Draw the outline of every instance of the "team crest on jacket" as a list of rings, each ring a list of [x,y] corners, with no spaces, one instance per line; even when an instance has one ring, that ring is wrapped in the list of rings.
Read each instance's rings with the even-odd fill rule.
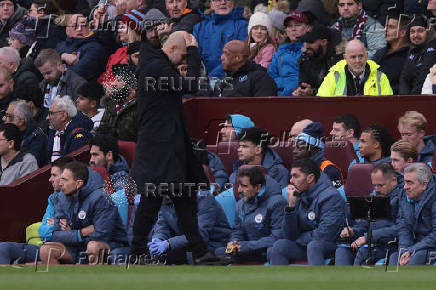
[[[258,224],[262,222],[263,218],[262,213],[261,215],[260,213],[256,215],[255,218],[255,222],[258,223]]]
[[[315,212],[312,211],[308,213],[308,219],[311,221],[315,220],[316,214],[315,216]]]
[[[83,210],[81,210],[78,214],[78,218],[82,220],[86,218],[86,212]]]
[[[248,78],[248,76],[246,75],[242,76],[240,76],[239,79],[240,84],[241,83],[247,80]]]

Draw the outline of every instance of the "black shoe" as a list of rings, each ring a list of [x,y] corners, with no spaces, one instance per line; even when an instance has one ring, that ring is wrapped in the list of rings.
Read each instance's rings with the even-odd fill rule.
[[[219,266],[228,265],[229,263],[229,261],[223,257],[219,257],[208,251],[203,255],[199,257],[194,259],[194,264],[197,265],[202,265]]]

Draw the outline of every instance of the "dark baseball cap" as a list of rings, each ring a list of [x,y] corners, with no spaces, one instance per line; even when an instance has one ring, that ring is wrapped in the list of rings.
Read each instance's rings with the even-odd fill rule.
[[[302,42],[312,43],[314,42],[318,39],[325,39],[330,40],[331,36],[331,32],[329,28],[325,26],[317,24],[315,24],[310,31],[305,34],[298,39]]]

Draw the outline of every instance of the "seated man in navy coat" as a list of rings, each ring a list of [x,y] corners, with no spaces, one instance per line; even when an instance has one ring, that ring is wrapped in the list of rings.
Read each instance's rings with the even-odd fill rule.
[[[114,249],[128,246],[127,234],[123,225],[117,208],[109,197],[103,191],[103,181],[99,174],[80,162],[74,161],[65,165],[62,172],[60,184],[63,194],[58,195],[56,200],[53,200],[54,210],[54,227],[51,242],[45,243],[40,250],[40,256],[43,264],[76,263],[84,263],[88,257],[90,264],[101,264],[103,260],[103,254]]]
[[[309,265],[324,265],[325,259],[335,257],[336,241],[345,222],[345,202],[338,191],[334,188],[330,180],[326,175],[322,175],[319,166],[313,161],[309,159],[296,160],[292,165],[290,183],[287,192],[289,202],[287,207],[284,210],[284,218],[282,230],[282,234],[284,238],[275,242],[272,248],[268,249],[268,260],[271,265],[286,265],[295,260],[303,260],[307,259]]]
[[[391,255],[389,264],[402,266],[411,265],[423,265],[435,262],[436,240],[436,181],[430,168],[425,163],[413,163],[405,168],[404,173],[404,186],[405,194],[400,202],[400,229],[398,233],[398,247],[399,251]]]
[[[262,169],[257,166],[247,168],[241,168],[238,172],[238,180],[239,186],[238,191],[243,197],[236,203],[235,224],[234,229],[227,244],[227,251],[225,247],[218,248],[214,253],[221,256],[229,254],[238,262],[249,261],[266,261],[266,256],[267,248],[271,247],[276,240],[280,238],[280,229],[283,218],[283,211],[286,205],[285,199],[281,196],[281,188],[274,179],[264,174]]]

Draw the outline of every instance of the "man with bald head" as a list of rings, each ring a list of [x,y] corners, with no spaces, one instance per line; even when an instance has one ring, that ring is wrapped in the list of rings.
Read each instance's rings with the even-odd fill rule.
[[[221,58],[222,67],[226,74],[224,79],[217,81],[214,90],[214,95],[221,97],[246,97],[277,96],[277,87],[273,79],[268,74],[265,68],[249,60],[249,49],[246,42],[238,40],[232,40],[224,46]]]
[[[197,83],[191,80],[200,76],[200,69],[201,63],[196,40],[192,35],[182,31],[171,33],[160,50],[143,41],[140,58],[148,65],[139,67],[138,90],[139,94],[137,98],[139,126],[139,131],[135,157],[130,174],[136,184],[138,192],[142,196],[136,212],[133,228],[133,240],[131,244],[131,254],[137,258],[135,262],[142,262],[148,252],[147,243],[147,237],[155,221],[162,202],[162,197],[167,196],[173,201],[178,219],[189,242],[188,250],[192,251],[194,262],[198,264],[211,263],[218,261],[214,254],[210,253],[207,245],[203,240],[198,229],[197,208],[197,189],[202,185],[204,189],[208,183],[201,164],[193,153],[190,138],[186,130],[184,112],[182,102],[182,96],[186,94],[195,94],[198,89]],[[188,69],[185,77],[181,77],[176,66],[186,61]]]
[[[297,135],[301,134],[306,127],[313,122],[312,120],[308,119],[303,119],[303,120],[295,122],[291,129],[290,134],[290,139],[293,145],[295,143]]]
[[[88,81],[96,80],[105,69],[106,55],[104,47],[97,41],[93,31],[91,31],[86,17],[80,14],[71,15],[66,31],[67,39],[56,46],[56,50],[59,54],[61,56],[62,62],[66,63],[68,69],[70,69]]]
[[[374,61],[368,60],[368,53],[363,43],[359,40],[352,40],[347,43],[344,55],[344,59],[338,62],[330,68],[329,72],[325,78],[318,91],[318,96],[327,97],[340,96],[387,95],[392,95],[392,89],[386,75],[378,69],[380,67]]]

